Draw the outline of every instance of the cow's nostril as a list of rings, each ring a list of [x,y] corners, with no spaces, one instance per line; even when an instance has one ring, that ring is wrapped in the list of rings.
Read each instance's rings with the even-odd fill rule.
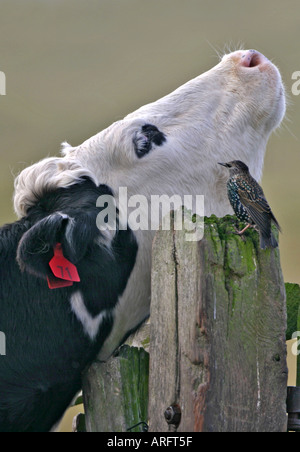
[[[249,67],[249,68],[257,66],[267,59],[260,53],[254,50],[249,50],[242,54],[241,59],[241,65],[245,67]]]
[[[253,54],[250,60],[250,62],[249,67],[253,67],[258,66],[261,62],[260,54],[256,53],[254,54]]]

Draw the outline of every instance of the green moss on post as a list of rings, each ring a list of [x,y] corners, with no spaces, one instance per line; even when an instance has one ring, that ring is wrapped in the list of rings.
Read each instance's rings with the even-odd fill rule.
[[[126,432],[129,428],[141,422],[147,422],[148,398],[148,383],[149,355],[143,348],[132,347],[128,345],[124,345],[120,349],[117,356],[113,356],[107,363],[103,363],[95,362],[86,373],[83,380],[83,395],[86,417],[86,424],[87,432]],[[143,427],[139,426],[131,430],[133,432],[140,432]]]

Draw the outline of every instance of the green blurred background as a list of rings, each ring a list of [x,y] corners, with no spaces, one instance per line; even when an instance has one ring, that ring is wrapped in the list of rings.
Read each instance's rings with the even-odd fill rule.
[[[266,0],[262,1],[224,0],[0,0],[0,70],[6,74],[6,96],[0,96],[0,224],[15,220],[12,207],[13,177],[24,167],[49,155],[57,155],[62,141],[66,140],[76,145],[140,106],[167,94],[180,85],[218,63],[217,51],[222,53],[239,48],[254,48],[262,52],[280,68],[289,98],[287,117],[282,126],[271,138],[268,145],[262,186],[283,230],[280,240],[280,248],[285,281],[300,283],[299,194],[300,155],[299,150],[300,124],[300,97],[292,94],[292,74],[300,69],[300,0]]]

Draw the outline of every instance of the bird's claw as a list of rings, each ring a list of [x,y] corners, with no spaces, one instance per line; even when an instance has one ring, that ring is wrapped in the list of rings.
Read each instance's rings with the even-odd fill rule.
[[[236,235],[243,236],[243,232],[239,230],[238,230],[236,227],[234,232]]]
[[[242,231],[237,230],[239,229],[235,229],[234,234],[238,235],[241,239],[241,240],[245,241],[245,239],[244,232]]]
[[[246,227],[244,227],[240,232],[236,227],[235,229],[235,233],[241,236],[243,236],[244,232],[249,228],[253,227],[253,225],[249,224],[247,224]]]

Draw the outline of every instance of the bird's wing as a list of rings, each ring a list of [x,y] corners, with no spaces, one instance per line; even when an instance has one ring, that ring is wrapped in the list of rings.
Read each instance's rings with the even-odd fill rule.
[[[248,212],[250,216],[254,222],[262,232],[269,233],[270,225],[272,219],[280,230],[279,225],[273,214],[261,188],[253,178],[250,185],[245,181],[238,181],[238,192],[240,200]]]

